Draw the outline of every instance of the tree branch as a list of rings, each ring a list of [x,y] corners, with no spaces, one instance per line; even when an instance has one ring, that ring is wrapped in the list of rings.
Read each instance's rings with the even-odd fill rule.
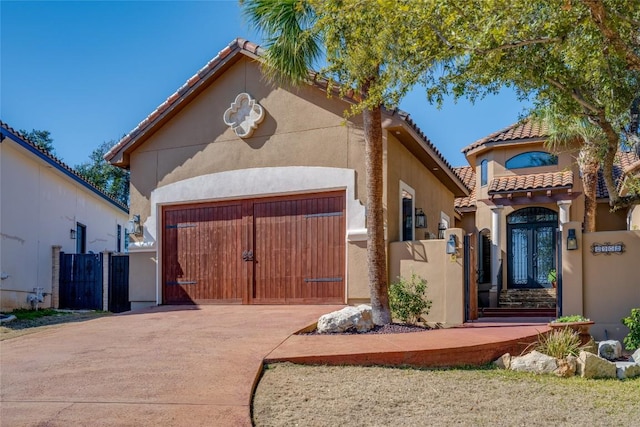
[[[590,11],[592,20],[605,38],[610,42],[612,47],[619,53],[623,55],[629,68],[633,70],[640,71],[640,56],[629,46],[625,43],[620,34],[611,24],[607,18],[607,12],[603,3],[601,0],[581,0]]]
[[[570,89],[561,83],[549,77],[545,77],[547,81],[554,86],[569,95],[580,105],[587,110],[593,113],[599,114],[602,110],[591,104],[584,100],[584,98],[580,95],[578,91]]]
[[[491,53],[497,51],[506,50],[514,48],[526,46],[536,44],[546,44],[558,42],[562,41],[562,37],[554,37],[550,38],[546,37],[542,37],[542,38],[527,40],[516,42],[507,43],[490,49],[483,50],[477,49],[480,53]]]

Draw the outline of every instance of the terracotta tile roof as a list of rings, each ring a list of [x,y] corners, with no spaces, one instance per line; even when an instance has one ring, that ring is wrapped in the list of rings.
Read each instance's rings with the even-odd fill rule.
[[[619,192],[623,183],[623,178],[625,174],[632,174],[640,168],[640,158],[637,152],[633,151],[618,151],[613,168],[614,181],[616,184]],[[602,170],[599,169],[596,192],[596,197],[600,199],[609,199],[609,193],[606,186]]]
[[[513,124],[484,138],[478,140],[462,149],[462,153],[466,153],[485,144],[499,142],[515,142],[521,140],[528,140],[536,138],[546,138],[548,135],[548,130],[546,125],[527,119],[527,120]]]
[[[455,198],[454,205],[455,209],[464,208],[471,208],[476,206],[476,190],[475,192],[476,177],[475,170],[470,166],[463,167],[458,167],[452,168],[456,174],[470,191],[469,196],[463,197],[459,197]]]
[[[14,129],[4,122],[0,120],[0,130],[3,141],[5,137],[10,138],[15,142],[22,145],[30,151],[63,173],[109,202],[113,204],[122,210],[128,213],[128,207],[112,195],[108,193],[84,176],[59,159],[47,150],[42,148],[22,134]]]
[[[573,173],[570,171],[562,171],[560,172],[555,172],[524,175],[518,175],[494,178],[491,182],[488,193],[490,194],[515,192],[522,191],[547,190],[563,188],[573,188]]]

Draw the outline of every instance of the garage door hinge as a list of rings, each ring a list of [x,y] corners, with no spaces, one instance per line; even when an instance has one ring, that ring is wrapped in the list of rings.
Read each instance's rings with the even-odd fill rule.
[[[311,214],[307,214],[306,213],[305,218],[322,217],[328,217],[339,216],[343,216],[343,212],[331,212],[329,213],[323,213]]]
[[[164,227],[168,229],[185,228],[190,228],[195,227],[198,225],[196,224],[178,224],[176,225],[167,225]]]
[[[197,281],[168,281],[164,283],[167,285],[184,285],[197,284]]]
[[[328,278],[312,278],[314,279],[309,278],[305,278],[304,281],[307,282],[338,282],[343,280],[343,278],[341,277],[330,277]]]

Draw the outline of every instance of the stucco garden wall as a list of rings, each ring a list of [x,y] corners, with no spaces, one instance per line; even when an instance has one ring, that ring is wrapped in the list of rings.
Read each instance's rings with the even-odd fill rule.
[[[439,324],[445,327],[455,326],[464,323],[464,292],[462,246],[459,245],[459,256],[454,258],[446,254],[446,240],[425,240],[409,242],[394,242],[389,245],[389,270],[391,282],[397,281],[398,277],[410,278],[413,272],[427,281],[427,298],[433,302],[429,315],[425,319],[432,324]],[[446,231],[447,240],[450,234],[457,234],[458,242],[462,242],[463,234],[462,229],[450,229]]]
[[[613,231],[609,232],[581,233],[581,223],[575,222],[567,224],[563,231],[563,241],[566,241],[567,230],[574,228],[578,237],[579,250],[573,251],[563,250],[563,272],[562,309],[563,315],[582,314],[595,322],[591,330],[593,336],[599,341],[606,338],[622,340],[629,330],[619,321],[624,317],[629,315],[632,308],[640,308],[640,279],[638,263],[640,259],[640,231]],[[613,244],[624,243],[625,251],[620,254],[593,254],[591,248],[594,243],[601,244],[609,243]]]

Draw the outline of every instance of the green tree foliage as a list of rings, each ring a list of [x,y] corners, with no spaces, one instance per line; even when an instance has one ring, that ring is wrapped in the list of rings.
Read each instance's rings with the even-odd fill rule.
[[[583,119],[600,128],[605,137],[600,150],[604,177],[612,206],[621,207],[637,201],[637,197],[620,197],[614,180],[613,169],[616,152],[625,140],[634,140],[630,130],[630,107],[640,91],[640,81],[637,61],[640,50],[638,39],[638,24],[640,20],[640,9],[636,0],[607,1],[577,0],[474,0],[459,2],[452,0],[426,4],[415,12],[421,15],[424,26],[437,33],[442,41],[463,54],[454,60],[444,63],[440,74],[431,73],[428,80],[435,85],[428,90],[431,99],[442,100],[442,94],[448,92],[472,98],[496,91],[504,86],[514,86],[523,97],[532,96],[535,101],[535,108],[539,110],[552,106],[571,122]]]
[[[43,130],[32,129],[29,133],[25,130],[19,130],[19,132],[28,139],[39,147],[46,150],[52,154],[55,154],[55,149],[53,145],[53,139],[49,131]]]
[[[369,283],[374,322],[380,325],[392,322],[389,306],[384,234],[384,210],[382,202],[382,110],[384,105],[393,106],[418,81],[424,61],[433,61],[438,41],[432,37],[433,44],[418,45],[414,39],[418,37],[425,38],[425,34],[416,26],[411,0],[391,1],[330,0],[241,0],[245,15],[252,24],[264,33],[267,53],[265,59],[267,74],[279,76],[279,80],[297,84],[307,81],[310,68],[323,52],[326,66],[320,72],[330,80],[329,92],[335,91],[353,101],[349,114],[362,114],[364,131],[368,238],[367,251]],[[418,51],[418,46],[429,46]]]
[[[76,166],[75,169],[82,175],[97,186],[113,196],[122,203],[128,206],[129,202],[129,171],[124,169],[119,168],[110,164],[104,159],[104,155],[114,146],[117,141],[105,141],[96,148],[90,155],[88,161]]]

